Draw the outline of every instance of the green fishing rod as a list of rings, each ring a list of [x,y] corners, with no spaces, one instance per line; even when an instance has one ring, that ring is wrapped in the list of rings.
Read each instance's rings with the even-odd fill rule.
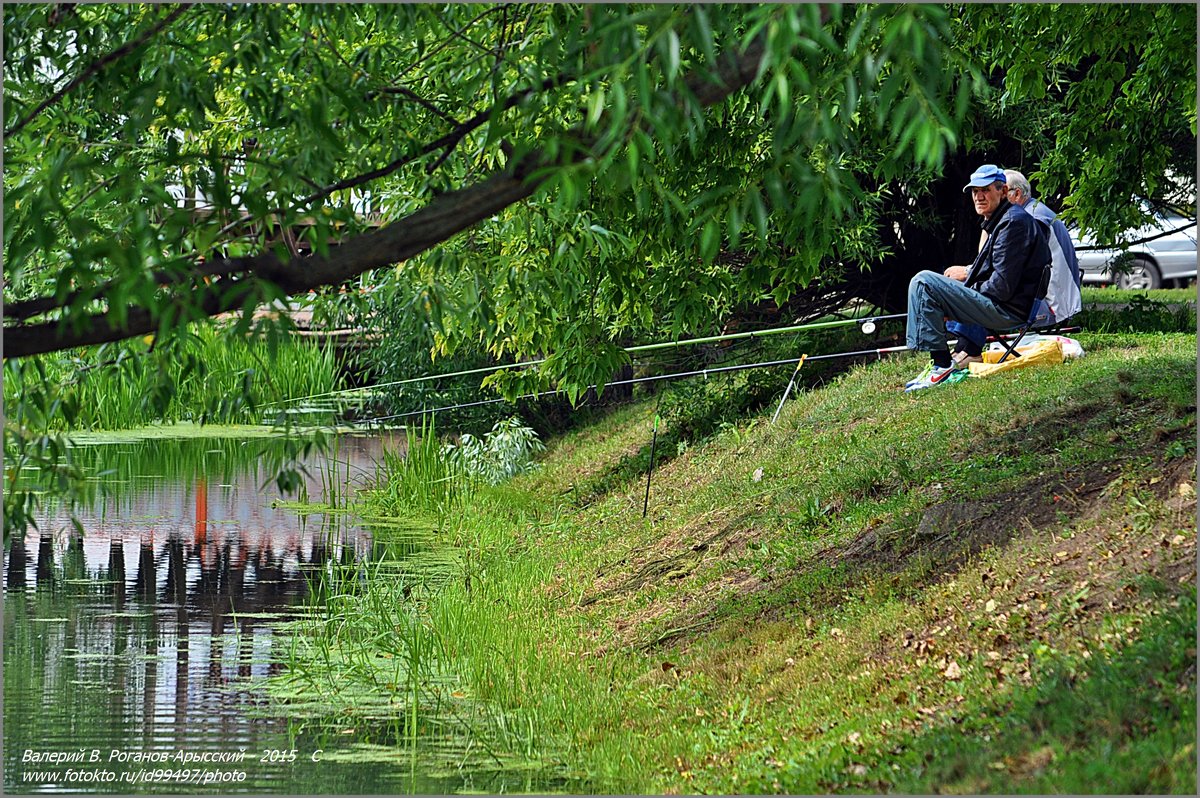
[[[605,387],[632,385],[700,376],[706,378],[711,375],[736,372],[751,369],[789,365],[794,366],[806,362],[841,358],[875,356],[882,360],[883,355],[911,351],[906,344],[887,347],[814,355],[803,355],[799,357],[745,364],[740,364],[626,379],[606,383]],[[566,389],[550,389],[543,391],[520,395],[512,399],[498,398],[450,405],[366,419],[365,425],[369,426],[379,422],[421,416],[425,414],[483,406],[504,402],[534,399],[566,393]],[[1067,327],[1058,332],[1077,332],[1079,327]],[[596,390],[598,385],[589,385],[587,390]],[[1009,338],[1013,335],[1001,335],[1000,338]],[[956,343],[951,339],[950,344]]]
[[[823,329],[851,325],[860,325],[866,335],[875,331],[877,322],[905,318],[906,314],[887,315],[835,320],[736,333],[626,347],[622,350],[632,355],[703,344],[771,336],[807,330]],[[356,393],[380,388],[414,384],[436,380],[490,373],[509,369],[535,366],[546,362],[548,358],[539,359],[432,375],[426,375],[378,384],[322,393],[264,404],[264,407]]]
[[[605,387],[631,385],[699,376],[705,377],[757,368],[763,368],[786,365],[794,365],[801,361],[809,361],[857,356],[878,355],[908,350],[907,346],[897,346],[822,355],[807,355],[802,357],[710,368],[627,379],[606,383]],[[366,424],[424,415],[428,413],[433,413],[477,407],[509,401],[516,401],[534,399],[566,393],[566,389],[549,389],[545,391],[520,395],[511,400],[498,398],[431,408],[378,417],[367,420]],[[587,390],[596,390],[598,385],[590,385]]]

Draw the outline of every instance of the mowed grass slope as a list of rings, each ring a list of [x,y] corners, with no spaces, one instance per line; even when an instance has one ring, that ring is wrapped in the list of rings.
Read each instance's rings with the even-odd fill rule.
[[[551,444],[540,472],[484,493],[444,530],[445,540],[465,552],[466,578],[447,581],[421,609],[446,661],[460,662],[454,693],[503,709],[506,731],[494,741],[556,765],[579,791],[688,792],[1179,792],[1195,791],[1195,335],[1156,335],[1083,336],[1086,358],[907,395],[898,389],[922,362],[909,356],[859,366],[788,403],[774,426],[767,411],[705,441],[679,447],[654,471],[647,517],[643,518],[644,475],[614,479],[650,446],[653,403],[629,407]],[[369,612],[349,624],[371,627]]]

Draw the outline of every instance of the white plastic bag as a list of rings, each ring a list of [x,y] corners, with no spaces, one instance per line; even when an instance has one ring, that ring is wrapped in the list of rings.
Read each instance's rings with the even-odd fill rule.
[[[1058,342],[1061,346],[1064,359],[1082,357],[1085,353],[1080,343],[1076,340],[1067,336],[1048,334],[1040,334],[1030,333],[1025,336],[1018,347],[1018,352],[1034,346],[1039,343],[1049,341]],[[1004,348],[999,342],[994,342],[988,346],[988,352],[1003,352]]]

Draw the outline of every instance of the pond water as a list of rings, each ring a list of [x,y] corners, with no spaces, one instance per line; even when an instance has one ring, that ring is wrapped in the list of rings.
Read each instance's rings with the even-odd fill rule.
[[[323,569],[372,559],[375,547],[369,532],[338,512],[303,514],[278,502],[284,497],[273,480],[284,454],[283,441],[269,438],[159,438],[148,440],[114,439],[77,448],[80,459],[102,474],[107,491],[74,513],[83,535],[64,508],[48,508],[25,537],[11,540],[4,553],[4,793],[64,792],[221,794],[232,793],[354,794],[546,790],[550,785],[519,776],[446,768],[444,754],[435,766],[415,742],[405,749],[389,722],[368,725],[283,717],[266,700],[263,681],[287,667],[290,640],[281,625],[305,610],[311,584]],[[372,473],[384,447],[403,447],[402,436],[341,436],[327,455],[312,452],[302,463],[300,495],[319,503],[331,492],[343,493]],[[355,751],[377,751],[379,756],[353,756]]]

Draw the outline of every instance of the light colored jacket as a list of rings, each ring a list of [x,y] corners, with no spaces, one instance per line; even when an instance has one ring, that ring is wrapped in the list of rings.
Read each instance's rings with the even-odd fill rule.
[[[1052,322],[1062,322],[1079,312],[1082,308],[1080,287],[1081,275],[1076,254],[1067,229],[1050,208],[1040,201],[1031,197],[1021,206],[1038,221],[1042,223],[1046,231],[1051,254],[1052,267],[1050,280],[1045,298],[1053,315]]]

